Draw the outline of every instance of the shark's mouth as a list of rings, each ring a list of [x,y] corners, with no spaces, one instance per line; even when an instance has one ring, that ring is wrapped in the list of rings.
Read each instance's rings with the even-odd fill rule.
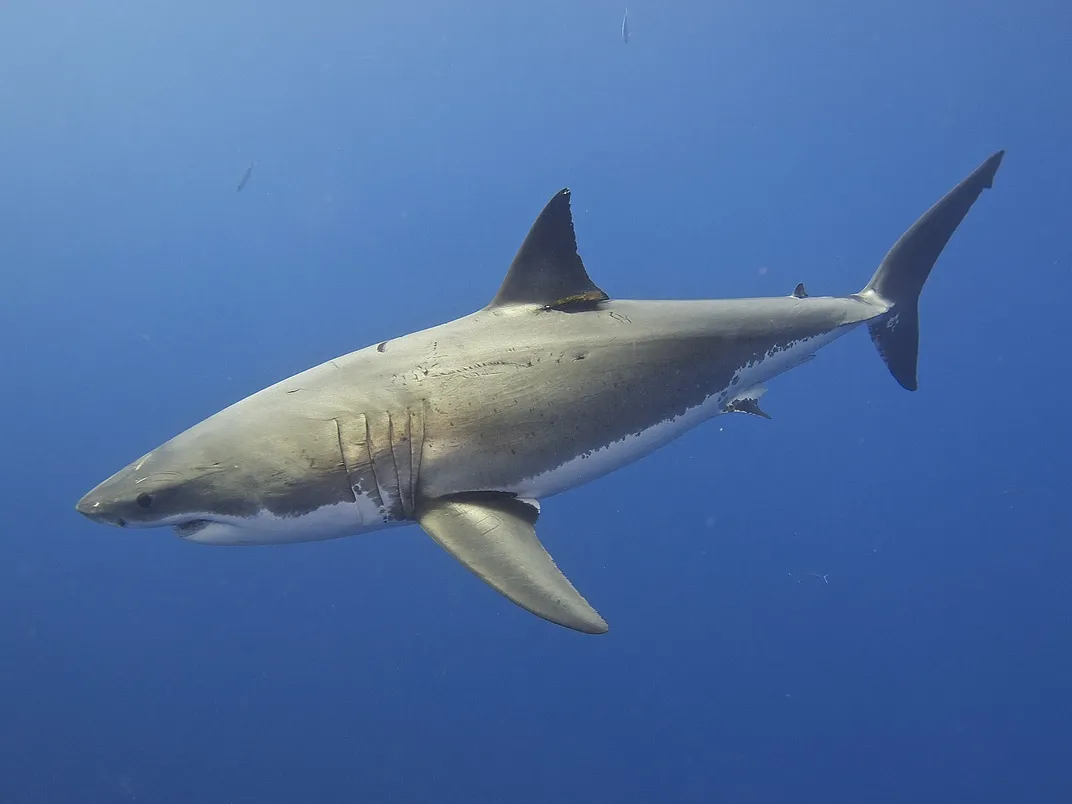
[[[188,538],[207,528],[212,522],[207,519],[194,519],[173,526],[173,529],[178,536],[182,538]]]

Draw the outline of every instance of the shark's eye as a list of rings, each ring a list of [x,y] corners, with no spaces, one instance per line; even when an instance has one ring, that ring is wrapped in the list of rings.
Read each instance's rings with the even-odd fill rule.
[[[151,495],[147,493],[142,493],[137,496],[135,501],[138,506],[145,509],[150,508],[153,502],[153,499]]]

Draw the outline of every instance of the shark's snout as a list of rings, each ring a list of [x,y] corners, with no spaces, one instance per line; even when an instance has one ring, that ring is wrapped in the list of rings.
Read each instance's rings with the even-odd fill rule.
[[[155,502],[164,485],[159,476],[167,473],[142,471],[154,453],[149,453],[98,484],[76,503],[75,510],[95,522],[120,527],[143,527],[151,523],[157,513]]]
[[[100,492],[102,487],[98,486],[82,497],[75,506],[76,510],[94,522],[122,527],[126,526],[126,520],[115,511],[114,507],[107,504],[105,495]]]

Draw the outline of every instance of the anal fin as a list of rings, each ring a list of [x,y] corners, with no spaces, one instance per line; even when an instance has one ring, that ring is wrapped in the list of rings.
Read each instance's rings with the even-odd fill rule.
[[[607,623],[577,591],[558,568],[534,532],[539,509],[508,494],[495,492],[480,492],[420,501],[416,510],[416,520],[434,540],[476,575],[519,606],[549,621],[584,633],[599,634],[609,631]]]
[[[745,413],[761,417],[770,420],[771,416],[761,409],[758,399],[765,393],[766,388],[762,386],[758,386],[726,402],[723,406],[723,411],[728,413],[733,412]]]

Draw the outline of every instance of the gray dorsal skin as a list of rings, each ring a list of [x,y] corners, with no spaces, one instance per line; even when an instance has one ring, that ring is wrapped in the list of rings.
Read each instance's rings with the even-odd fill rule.
[[[535,535],[537,502],[630,464],[713,416],[735,412],[767,417],[757,403],[770,379],[810,360],[820,348],[865,323],[892,375],[904,388],[916,389],[919,292],[952,233],[993,178],[1003,155],[999,151],[938,202],[897,241],[863,290],[843,297],[808,296],[802,286],[782,297],[680,301],[612,301],[590,279],[578,254],[567,189],[552,197],[526,237],[492,303],[470,315],[336,358],[251,395],[181,433],[98,485],[77,504],[78,511],[101,523],[130,527],[171,527],[187,541],[210,544],[269,544],[335,538],[417,522],[448,552],[511,601],[553,622],[584,633],[603,633],[608,626],[562,574]]]

